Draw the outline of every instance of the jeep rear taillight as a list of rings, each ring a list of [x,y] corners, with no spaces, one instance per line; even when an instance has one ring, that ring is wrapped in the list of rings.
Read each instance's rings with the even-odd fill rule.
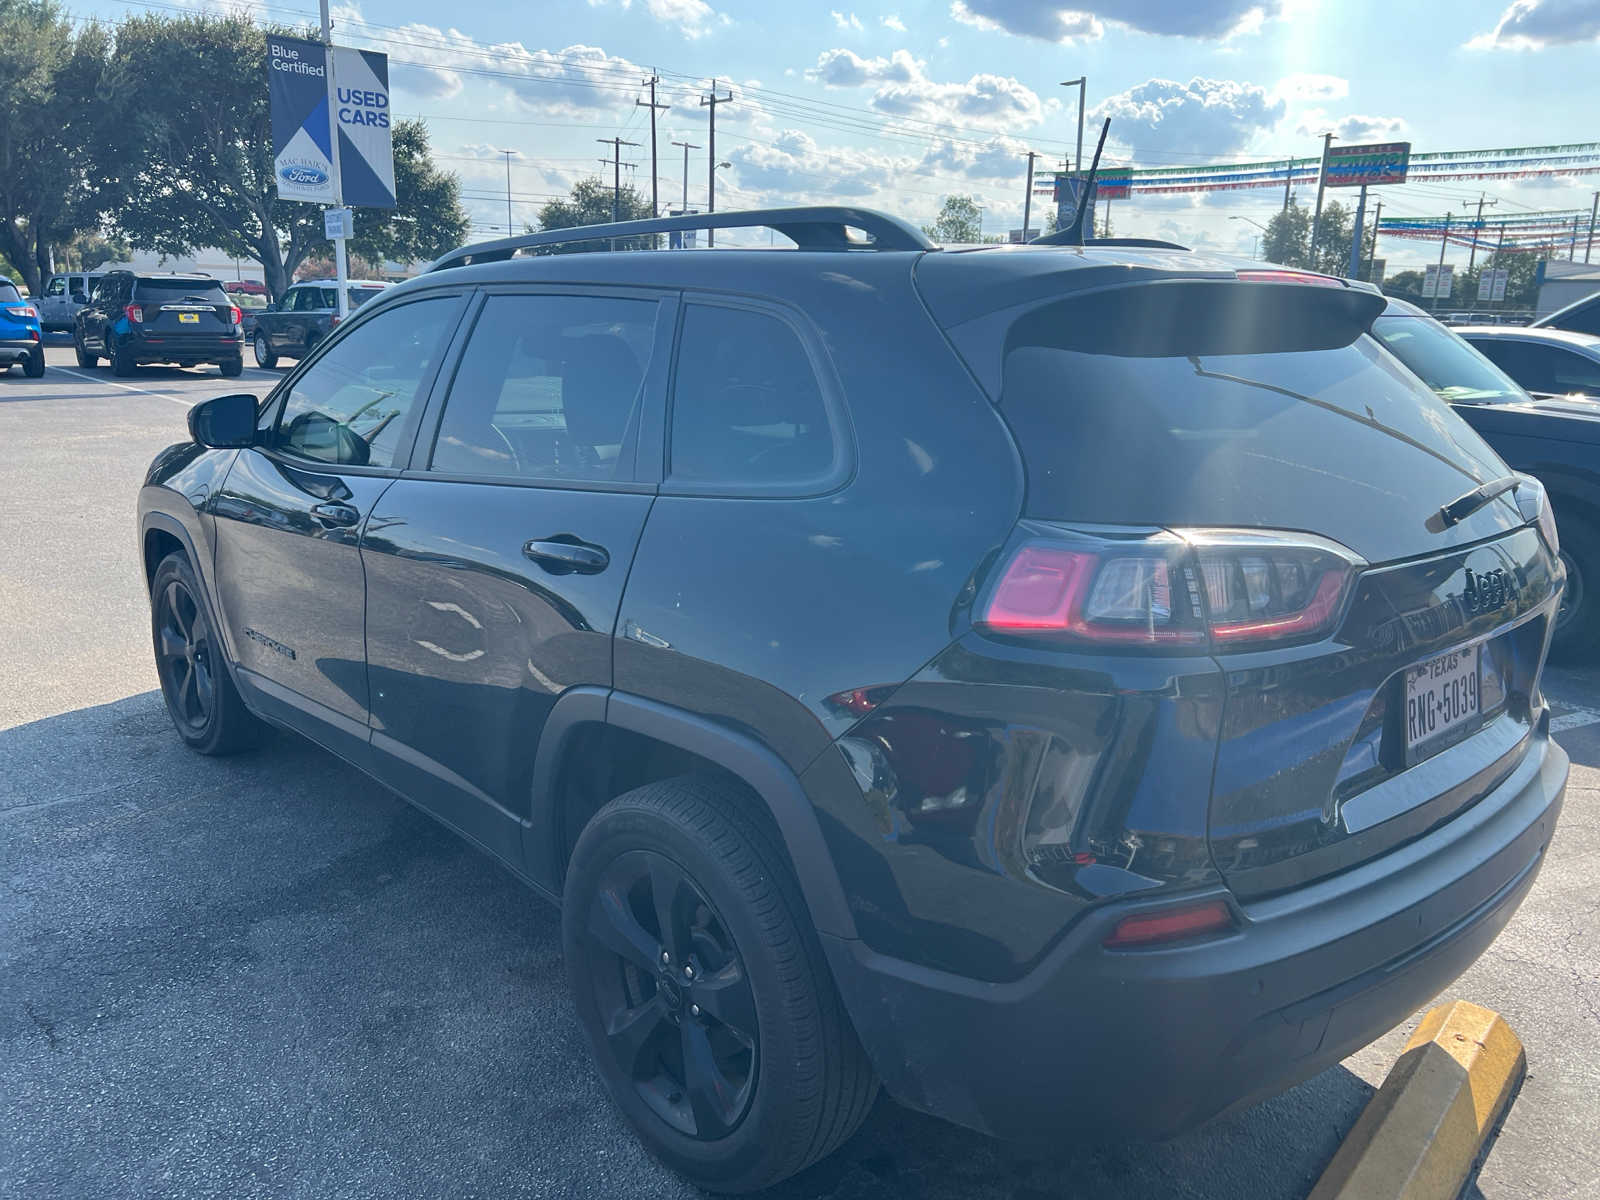
[[[130,323],[138,324],[143,323],[143,313],[142,306],[135,304],[130,304],[125,307],[124,313],[127,319]]]
[[[985,633],[1043,641],[1107,647],[1186,650],[1233,649],[1313,639],[1330,634],[1340,617],[1359,559],[1335,543],[1301,534],[1222,530],[1176,530],[1118,538],[1073,533],[1070,541],[1038,538],[1015,549],[979,608],[975,625]]]

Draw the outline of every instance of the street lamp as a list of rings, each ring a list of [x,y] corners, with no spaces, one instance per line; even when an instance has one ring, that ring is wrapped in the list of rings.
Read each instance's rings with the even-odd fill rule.
[[[1082,166],[1086,86],[1086,75],[1076,79],[1062,82],[1061,86],[1071,87],[1075,86],[1079,88],[1078,122],[1076,152],[1074,167],[1074,172],[1081,172]]]
[[[1268,232],[1267,227],[1252,218],[1236,215],[1230,215],[1228,219],[1247,222],[1264,233]],[[1252,253],[1251,257],[1253,259],[1258,257],[1258,249],[1260,240],[1259,236],[1253,237]]]

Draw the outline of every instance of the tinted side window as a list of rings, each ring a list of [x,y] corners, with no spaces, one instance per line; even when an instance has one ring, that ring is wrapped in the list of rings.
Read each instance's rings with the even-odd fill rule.
[[[62,296],[65,292],[65,278],[57,276],[50,280],[45,291],[45,296]]]
[[[623,480],[632,478],[631,444],[636,428],[658,306],[655,301],[603,297],[525,296],[489,296],[470,336],[445,407],[431,461],[433,471],[546,479]]]
[[[1594,300],[1572,311],[1555,324],[1556,328],[1572,331],[1600,335],[1600,300]]]
[[[283,451],[309,459],[345,465],[391,467],[404,450],[418,390],[435,365],[447,337],[458,300],[442,296],[400,305],[353,328],[312,363],[291,388],[272,444]]]
[[[821,389],[801,340],[785,321],[764,312],[693,303],[686,308],[679,349],[671,419],[670,476],[678,481],[769,486],[815,481],[828,473],[834,461],[834,442]]]
[[[1560,351],[1551,347],[1525,342],[1495,339],[1473,340],[1473,345],[1500,367],[1525,389],[1531,392],[1553,393],[1565,390],[1558,384],[1556,368]]]

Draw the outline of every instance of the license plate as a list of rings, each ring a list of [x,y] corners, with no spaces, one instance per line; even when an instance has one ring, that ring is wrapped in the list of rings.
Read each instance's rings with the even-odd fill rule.
[[[199,319],[198,313],[179,312],[178,317],[180,323],[198,323]]]
[[[1478,716],[1480,703],[1479,647],[1474,646],[1446,654],[1408,670],[1406,681],[1406,720],[1408,749],[1414,752]]]

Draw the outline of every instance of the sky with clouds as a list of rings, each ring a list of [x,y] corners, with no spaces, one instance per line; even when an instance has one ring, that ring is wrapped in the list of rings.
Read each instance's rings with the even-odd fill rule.
[[[844,0],[816,5],[750,0],[553,0],[515,8],[482,1],[366,0],[335,8],[335,40],[388,52],[396,112],[426,117],[443,163],[461,175],[475,224],[483,237],[505,230],[506,150],[511,150],[512,217],[520,229],[542,202],[601,169],[602,139],[623,138],[624,176],[648,193],[651,167],[647,77],[659,75],[658,180],[663,207],[681,201],[684,152],[671,143],[690,142],[689,204],[703,207],[707,188],[707,94],[712,78],[732,101],[717,108],[717,208],[832,201],[866,204],[925,221],[948,193],[976,195],[989,233],[1021,226],[1027,151],[1040,153],[1040,170],[1057,167],[1076,141],[1078,90],[1059,81],[1087,75],[1087,139],[1111,116],[1107,161],[1154,167],[1317,154],[1326,130],[1350,141],[1409,139],[1417,152],[1585,141],[1595,137],[1600,95],[1600,0]],[[1256,230],[1282,204],[1281,192],[1263,191],[1135,198],[1113,205],[1116,230],[1249,253]],[[1600,176],[1555,181],[1406,185],[1382,189],[1386,215],[1417,216],[1460,210],[1488,187],[1489,212],[1588,207]],[[266,18],[297,24],[316,14],[306,0],[249,4]],[[1384,245],[1393,269],[1431,256],[1416,242]],[[137,5],[89,3],[113,20]]]

